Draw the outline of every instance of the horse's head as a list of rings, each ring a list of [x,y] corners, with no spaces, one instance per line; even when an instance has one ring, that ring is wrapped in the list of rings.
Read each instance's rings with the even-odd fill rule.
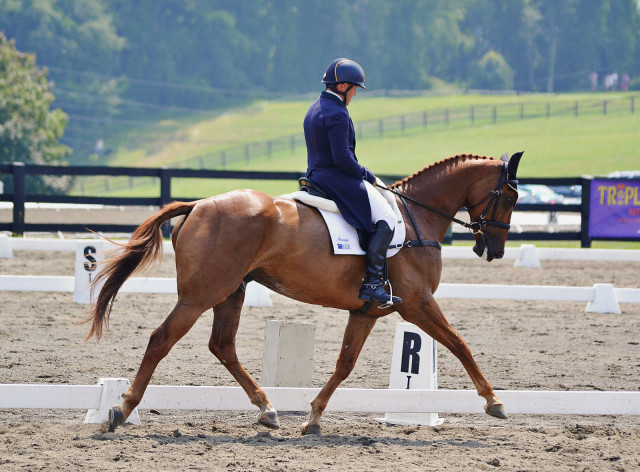
[[[496,186],[494,178],[481,178],[472,188],[468,196],[467,209],[471,218],[473,234],[476,243],[473,250],[479,257],[485,257],[487,261],[503,258],[504,250],[512,212],[518,198],[516,173],[523,151],[513,155],[509,160],[506,154],[501,159],[504,163],[499,181]]]

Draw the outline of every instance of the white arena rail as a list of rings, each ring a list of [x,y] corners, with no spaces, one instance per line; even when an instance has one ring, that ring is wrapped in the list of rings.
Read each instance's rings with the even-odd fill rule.
[[[591,287],[503,285],[441,283],[435,294],[435,298],[470,299],[514,300],[563,301],[588,302],[586,312],[612,313],[621,314],[619,303],[640,303],[640,288],[615,288],[610,284],[595,284]],[[63,292],[74,292],[75,280],[74,276],[16,276],[0,275],[0,291]],[[119,293],[177,293],[175,278],[141,278],[135,277],[125,281]]]
[[[484,400],[479,398],[475,390],[427,390],[338,388],[327,406],[327,411],[417,413],[424,412],[455,413],[483,413]],[[630,415],[640,415],[640,392],[618,391],[496,391],[510,414]],[[108,385],[0,384],[0,409],[96,409],[107,406],[100,404]],[[257,409],[249,401],[241,387],[157,386],[152,385],[147,388],[139,409],[164,409],[240,411]],[[265,387],[264,390],[276,408],[282,411],[309,411],[309,403],[319,392],[320,388],[301,388]],[[129,384],[121,379],[112,379],[121,381],[119,385]],[[121,394],[123,390],[111,394]]]
[[[71,276],[14,276],[0,275],[0,291],[21,291],[44,292],[74,292],[75,284],[75,277]],[[149,278],[135,277],[125,281],[119,293],[177,293],[177,286],[175,278]]]
[[[99,238],[75,239],[36,238],[24,238],[14,237],[10,238],[0,235],[0,248],[3,244],[2,239],[6,238],[9,247],[11,251],[52,251],[75,252],[78,243],[83,242],[90,244],[99,241],[107,241]],[[173,246],[170,241],[163,241],[163,251],[168,254],[174,254]],[[128,241],[115,239],[114,241],[120,243],[125,243]],[[2,253],[0,250],[0,259]]]
[[[523,244],[519,247],[506,247],[505,252],[504,259],[513,259],[517,260],[522,259],[524,253],[532,247],[539,259],[556,260],[608,261],[640,262],[640,250],[610,249],[574,248],[537,248],[535,245]],[[475,259],[478,257],[472,250],[470,246],[442,246],[442,258]]]
[[[524,254],[533,250],[538,259],[559,260],[621,261],[634,262],[640,262],[640,250],[607,249],[563,248],[537,248],[532,245],[524,244],[519,247],[505,247],[505,259],[521,260]],[[100,239],[64,239],[42,238],[11,238],[0,235],[0,258],[5,257],[2,250],[3,244],[7,246],[6,251],[24,250],[29,251],[62,251],[75,252],[78,242],[92,243]],[[442,246],[442,258],[476,259],[477,255],[472,251],[471,246]],[[168,254],[173,254],[173,248],[170,241],[164,241],[163,250]]]

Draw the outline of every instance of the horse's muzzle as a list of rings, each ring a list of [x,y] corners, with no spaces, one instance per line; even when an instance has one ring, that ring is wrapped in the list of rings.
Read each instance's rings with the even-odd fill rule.
[[[501,259],[504,255],[504,249],[498,250],[493,249],[487,240],[486,236],[484,234],[480,234],[480,236],[476,238],[476,243],[473,248],[474,253],[481,258],[485,258],[489,262],[495,259]]]

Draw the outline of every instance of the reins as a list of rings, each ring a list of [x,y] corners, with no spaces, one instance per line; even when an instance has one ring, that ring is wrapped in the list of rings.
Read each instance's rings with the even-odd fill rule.
[[[391,188],[376,184],[378,187],[388,191],[398,196],[401,200],[406,209],[408,210],[405,200],[415,204],[433,212],[451,221],[461,225],[467,228],[472,230],[480,228],[480,224],[477,222],[468,223],[456,218],[449,215],[435,208],[421,202],[411,197],[405,195]],[[409,211],[410,218],[415,227],[415,222],[413,221],[413,217]],[[488,194],[483,201],[489,196]]]
[[[479,202],[466,208],[470,209],[474,208],[489,200],[485,209],[480,215],[479,220],[468,223],[417,200],[411,197],[405,195],[394,189],[378,184],[377,186],[398,196],[406,209],[414,229],[418,237],[417,241],[409,241],[391,247],[413,247],[416,242],[418,246],[430,246],[441,247],[440,243],[436,241],[423,240],[420,235],[417,225],[406,201],[413,203],[466,228],[471,230],[475,234],[483,234],[483,229],[488,226],[494,226],[508,230],[510,229],[510,224],[490,219],[485,218],[493,206],[492,218],[495,213],[499,201],[502,195],[502,187],[506,183],[512,188],[517,191],[517,180],[512,180],[508,179],[507,163],[503,163],[502,173],[498,185],[491,191]]]

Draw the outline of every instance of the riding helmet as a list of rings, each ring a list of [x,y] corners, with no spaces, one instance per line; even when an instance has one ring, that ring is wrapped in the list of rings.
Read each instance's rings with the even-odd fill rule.
[[[332,86],[341,83],[348,83],[366,89],[365,84],[365,74],[363,69],[359,64],[352,60],[344,58],[338,58],[330,63],[322,79],[322,83],[328,86]]]

